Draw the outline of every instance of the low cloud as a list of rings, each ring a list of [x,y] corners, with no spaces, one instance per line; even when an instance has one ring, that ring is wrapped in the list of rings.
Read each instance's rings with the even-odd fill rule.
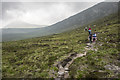
[[[56,23],[67,18],[80,12],[96,4],[96,2],[2,2],[2,14],[3,14],[2,16],[3,26],[5,26],[10,23],[16,21],[22,21],[33,24],[44,25],[51,25]]]

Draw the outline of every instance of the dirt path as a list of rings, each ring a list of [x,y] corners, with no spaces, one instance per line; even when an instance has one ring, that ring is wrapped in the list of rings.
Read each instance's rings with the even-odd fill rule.
[[[89,50],[95,50],[94,47],[94,43],[91,44],[89,43],[88,42],[85,48],[85,52],[83,54],[81,53],[75,53],[71,54],[65,59],[61,62],[57,64],[57,66],[59,70],[58,71],[57,78],[54,80],[61,80],[58,78],[69,78],[69,70],[70,72],[69,67],[73,62],[76,58],[82,57],[86,55],[88,49]],[[51,77],[56,77],[54,75]]]
[[[93,45],[95,44],[93,43],[91,44],[89,43],[88,42],[85,48],[85,52],[83,54],[81,53],[77,54],[73,54],[70,56],[71,58],[68,57],[66,60],[62,60],[64,61],[60,63],[62,64],[59,64],[58,69],[59,67],[58,76],[60,78],[69,78],[69,67],[73,62],[76,58],[81,57],[86,55],[88,49],[89,50],[94,50]],[[65,61],[67,62],[64,62]]]

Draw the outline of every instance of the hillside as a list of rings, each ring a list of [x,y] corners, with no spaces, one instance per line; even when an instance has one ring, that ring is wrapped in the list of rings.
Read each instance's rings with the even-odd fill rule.
[[[25,39],[33,37],[32,33],[31,35],[30,33],[38,31],[40,28],[2,28],[4,29],[0,29],[1,32],[2,30],[2,41],[12,41]],[[34,37],[36,37],[35,34]],[[26,34],[27,34],[27,35],[26,36]],[[37,34],[36,33],[36,35],[37,35]]]
[[[94,6],[87,9],[81,12],[66,19],[62,21],[51,26],[50,25],[51,29],[49,29],[53,31],[56,32],[54,31],[59,32],[66,31],[66,30],[75,28],[79,26],[83,26],[84,25],[92,22],[96,20],[104,17],[109,15],[110,14],[114,13],[118,11],[118,2],[103,2],[99,3],[95,5]]]
[[[94,47],[98,51],[94,50],[87,50],[85,49],[86,45],[89,41],[87,40],[88,36],[88,32],[84,31],[84,26],[73,30],[68,31],[63,33],[46,36],[29,39],[17,41],[2,42],[2,77],[5,78],[43,78],[58,77],[58,73],[59,69],[55,64],[60,64],[61,62],[64,66],[64,64],[67,60],[71,60],[72,57],[68,57],[69,55],[78,54],[83,54],[86,50],[86,55],[79,58],[76,58],[73,62],[69,67],[69,78],[92,78],[120,78],[119,72],[120,67],[119,62],[120,64],[119,49],[118,51],[119,45],[119,41],[118,32],[120,24],[118,24],[118,15],[116,14],[112,14],[108,16],[100,19],[85,26],[91,25],[92,31],[94,31],[97,33],[98,39]],[[50,74],[53,73],[53,75]],[[95,25],[97,26],[92,26]]]
[[[96,5],[85,10],[81,12],[66,19],[50,26],[45,27],[41,28],[36,31],[31,32],[27,33],[23,33],[11,34],[3,35],[3,41],[19,40],[30,38],[35,37],[44,36],[53,34],[60,33],[65,31],[70,30],[77,28],[86,24],[88,24],[96,20],[104,17],[109,15],[110,14],[114,13],[118,11],[118,2],[102,2],[98,4],[96,4]],[[23,28],[26,24],[27,27],[31,26],[29,27],[33,27],[35,26],[36,28],[36,25],[29,25],[25,23],[24,23],[23,27],[21,24],[21,22],[19,23],[18,21],[17,24],[14,25],[10,24],[14,27],[15,25],[16,27],[18,23],[19,27],[22,26]],[[5,32],[4,29],[3,32]]]
[[[119,35],[119,30],[120,24],[118,22],[118,16],[114,14],[115,15],[111,15],[108,17],[106,17],[95,22],[92,24],[96,24],[97,27],[94,27],[94,29],[96,32],[98,36],[98,38],[97,42],[94,46],[97,51],[93,50],[88,50],[87,55],[83,57],[79,58],[78,58],[74,61],[70,67],[70,77],[85,78],[85,77],[92,78],[120,78],[120,74],[119,76],[120,70],[120,64],[119,66],[120,62],[119,49],[119,41],[120,41],[119,37],[118,33]],[[79,71],[74,71],[77,69]]]

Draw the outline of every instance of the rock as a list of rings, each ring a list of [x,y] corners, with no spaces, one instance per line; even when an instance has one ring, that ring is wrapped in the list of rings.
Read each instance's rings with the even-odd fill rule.
[[[112,65],[108,65],[104,66],[105,68],[111,70],[116,71],[114,70],[120,71],[120,68],[118,66]]]
[[[60,71],[57,73],[61,76],[64,75],[64,72]]]
[[[87,43],[88,47],[90,44],[91,43]]]
[[[94,50],[97,51],[97,49]]]
[[[88,48],[90,46],[85,46]]]
[[[99,44],[101,46],[104,44]]]
[[[68,73],[68,71],[65,71],[65,73]]]
[[[106,72],[101,70],[100,70],[97,72]]]
[[[59,68],[62,69],[63,68],[62,65],[59,65]]]
[[[66,68],[65,67],[65,71],[68,71],[70,69]]]

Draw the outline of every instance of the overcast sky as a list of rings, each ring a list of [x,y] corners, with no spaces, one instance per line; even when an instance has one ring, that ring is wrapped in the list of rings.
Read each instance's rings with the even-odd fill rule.
[[[96,0],[92,0],[88,2],[88,0],[87,0],[83,2],[82,1],[82,0],[80,1],[82,2],[63,2],[65,1],[58,2],[52,1],[54,2],[34,2],[34,0],[28,0],[32,2],[29,2],[25,0],[23,0],[27,2],[21,2],[21,0],[16,1],[16,2],[13,0],[4,0],[4,2],[0,3],[0,7],[2,7],[2,15],[1,14],[0,17],[2,16],[2,17],[3,26],[0,26],[0,27],[4,28],[3,27],[15,21],[23,21],[27,23],[41,25],[51,25],[56,23],[67,18],[80,12],[98,3],[102,1],[104,0],[99,0],[100,1]],[[1,22],[1,17],[0,20]]]

